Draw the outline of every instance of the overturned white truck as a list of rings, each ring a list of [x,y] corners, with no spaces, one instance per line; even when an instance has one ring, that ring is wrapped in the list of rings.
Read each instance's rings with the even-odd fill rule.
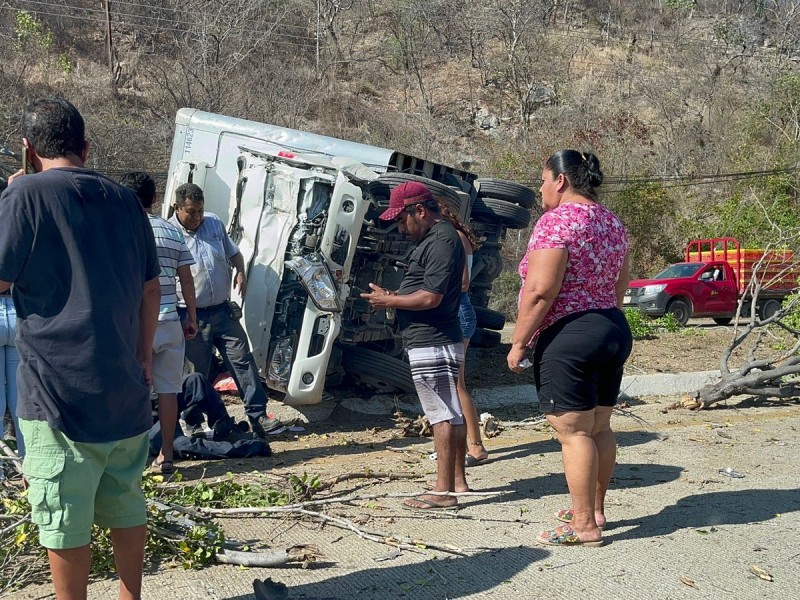
[[[395,151],[191,109],[181,109],[177,115],[163,214],[170,217],[175,188],[188,181],[204,189],[206,210],[218,214],[242,252],[247,266],[248,285],[243,299],[232,291],[232,297],[242,303],[244,325],[256,360],[269,388],[291,405],[315,404],[321,401],[325,388],[341,384],[344,377],[381,391],[414,391],[394,318],[374,309],[359,297],[371,281],[394,290],[399,286],[413,244],[397,231],[396,225],[377,220],[394,186],[411,179],[424,181],[438,197],[449,202],[485,241],[474,257],[470,295],[477,310],[479,328],[472,342],[479,347],[498,344],[505,316],[487,308],[492,282],[502,271],[500,248],[506,228],[527,228],[535,200],[534,191],[515,183],[492,179],[478,179],[476,175]]]

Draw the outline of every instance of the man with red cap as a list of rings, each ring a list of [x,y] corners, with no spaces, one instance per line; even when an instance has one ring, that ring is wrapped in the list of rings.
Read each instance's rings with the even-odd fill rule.
[[[442,217],[436,200],[424,183],[406,182],[392,189],[389,208],[379,216],[383,221],[395,221],[399,231],[418,243],[411,255],[408,269],[398,290],[393,292],[370,283],[371,293],[361,294],[375,308],[395,308],[411,368],[412,377],[424,412],[432,426],[437,454],[437,479],[433,492],[464,492],[469,490],[465,478],[463,458],[466,452],[466,428],[456,386],[460,366],[464,359],[463,339],[458,315],[462,275],[466,259],[463,247],[454,227]],[[404,501],[404,507],[419,510],[450,509],[458,505],[456,497],[428,494]]]

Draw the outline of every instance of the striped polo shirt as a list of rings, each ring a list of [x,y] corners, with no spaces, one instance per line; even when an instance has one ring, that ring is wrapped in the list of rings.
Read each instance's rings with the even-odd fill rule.
[[[178,297],[176,288],[177,280],[177,270],[179,266],[193,265],[195,262],[187,246],[182,233],[177,227],[160,217],[153,215],[148,215],[150,224],[153,230],[156,245],[159,264],[161,268],[159,279],[161,290],[161,299],[159,313],[159,321],[179,320],[179,316],[176,309]]]

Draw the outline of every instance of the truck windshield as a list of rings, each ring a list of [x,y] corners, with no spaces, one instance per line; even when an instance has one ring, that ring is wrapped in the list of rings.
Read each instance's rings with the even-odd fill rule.
[[[671,265],[662,271],[652,277],[652,279],[668,279],[685,278],[693,276],[698,270],[705,265],[702,263],[681,263],[677,264]]]

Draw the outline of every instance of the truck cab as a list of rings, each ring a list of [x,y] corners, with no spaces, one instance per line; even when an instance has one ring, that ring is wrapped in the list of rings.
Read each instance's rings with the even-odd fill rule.
[[[742,248],[738,239],[727,237],[691,240],[685,248],[685,262],[673,264],[651,278],[631,281],[624,297],[624,307],[637,307],[645,314],[656,317],[671,313],[681,325],[685,325],[690,317],[710,317],[720,325],[727,325],[738,312],[741,304],[743,315],[750,313],[755,303],[755,315],[763,321],[772,317],[781,307],[781,302],[797,288],[797,271],[792,250]]]
[[[487,308],[491,284],[502,268],[500,247],[507,228],[527,228],[535,192],[514,182],[480,178],[469,172],[392,150],[192,109],[178,111],[162,215],[171,216],[175,188],[188,181],[203,188],[206,210],[219,216],[244,257],[248,282],[244,298],[233,288],[230,297],[242,305],[242,322],[265,385],[288,405],[319,404],[327,387],[341,382],[346,375],[360,385],[384,392],[414,390],[394,315],[373,308],[359,295],[373,283],[391,290],[398,288],[415,243],[399,232],[396,223],[377,219],[387,206],[392,188],[407,180],[422,181],[485,240],[474,256],[471,292],[480,325],[472,344],[477,345],[479,332],[491,343],[500,343],[500,333],[479,328],[502,329],[505,317]]]
[[[645,314],[656,317],[671,313],[681,325],[685,325],[690,317],[711,317],[720,324],[727,324],[735,314],[738,300],[736,276],[729,264],[722,261],[713,262],[686,262],[673,264],[649,279],[631,280],[623,302],[625,307],[637,307]]]

